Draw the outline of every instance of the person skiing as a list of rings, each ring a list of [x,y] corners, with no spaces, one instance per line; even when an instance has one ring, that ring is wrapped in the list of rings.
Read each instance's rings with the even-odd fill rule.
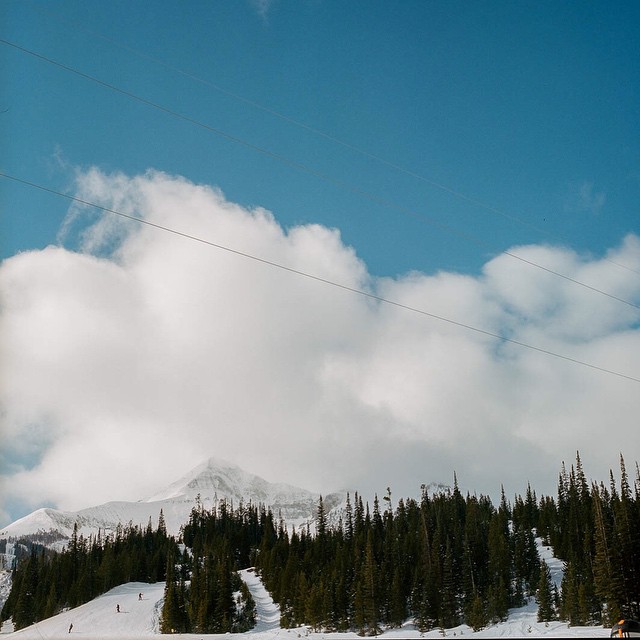
[[[68,632],[70,634],[73,628],[73,624],[71,623],[69,627]]]
[[[118,603],[116,606],[116,612],[119,613],[120,613],[120,606]]]
[[[139,593],[139,600],[140,602],[143,598],[143,594],[141,593]]]

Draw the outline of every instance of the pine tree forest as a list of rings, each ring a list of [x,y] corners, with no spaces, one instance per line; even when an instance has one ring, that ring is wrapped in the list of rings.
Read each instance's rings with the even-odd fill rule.
[[[13,570],[13,587],[2,611],[2,620],[13,618],[16,630],[89,600],[121,583],[166,581],[160,629],[164,633],[218,633],[247,631],[255,625],[255,603],[237,570],[253,566],[280,609],[283,628],[305,625],[316,631],[355,631],[366,637],[400,625],[411,617],[421,631],[453,627],[464,622],[476,630],[507,618],[508,610],[536,598],[539,621],[562,619],[573,625],[610,625],[621,617],[640,618],[640,472],[636,462],[633,489],[621,455],[619,482],[611,471],[608,483],[587,482],[579,453],[568,471],[563,464],[559,474],[557,497],[537,496],[530,486],[510,504],[503,493],[496,507],[487,496],[461,495],[455,475],[453,488],[430,494],[424,486],[420,499],[393,499],[390,489],[370,506],[357,494],[348,497],[340,522],[330,522],[320,497],[314,529],[290,530],[265,506],[221,503],[209,511],[198,502],[178,539],[167,534],[161,513],[157,528],[124,527],[107,535],[84,539],[75,532],[64,551],[57,553],[34,544]],[[553,583],[548,565],[538,557],[537,537],[565,563],[561,588]]]

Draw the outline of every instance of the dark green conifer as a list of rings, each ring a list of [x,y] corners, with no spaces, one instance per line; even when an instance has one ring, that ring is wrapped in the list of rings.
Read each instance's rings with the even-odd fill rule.
[[[469,613],[465,622],[475,631],[479,631],[487,625],[488,621],[487,615],[484,602],[480,595],[476,594],[473,599]]]
[[[537,622],[545,622],[553,620],[555,617],[553,594],[553,585],[550,571],[546,562],[543,559],[540,564],[540,572],[536,596],[536,600],[538,605]]]
[[[20,588],[13,613],[13,620],[15,629],[18,630],[31,625],[39,619],[37,612],[35,595],[38,585],[38,559],[36,551],[34,546],[29,558],[26,562],[23,571],[23,576],[20,584]]]

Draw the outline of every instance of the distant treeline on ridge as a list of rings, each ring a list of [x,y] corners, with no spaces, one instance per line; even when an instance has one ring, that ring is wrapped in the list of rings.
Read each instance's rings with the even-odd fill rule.
[[[77,528],[64,551],[56,552],[34,543],[28,546],[13,571],[12,589],[0,615],[3,621],[12,617],[16,630],[88,601],[121,583],[166,581],[160,629],[164,633],[218,633],[247,631],[255,625],[255,603],[237,571],[253,566],[280,609],[282,627],[306,625],[317,631],[356,631],[364,636],[400,626],[410,617],[421,631],[467,624],[476,630],[507,618],[509,608],[523,605],[529,597],[536,597],[539,621],[562,619],[573,625],[610,625],[622,617],[640,617],[640,472],[636,463],[633,490],[621,455],[619,486],[610,472],[609,483],[588,483],[578,454],[569,471],[563,465],[559,475],[557,497],[537,497],[530,486],[510,504],[503,494],[497,508],[487,496],[462,495],[455,480],[453,488],[430,494],[425,488],[420,499],[399,499],[395,505],[390,490],[370,507],[358,495],[348,496],[341,522],[329,526],[321,497],[314,528],[288,531],[283,521],[262,505],[232,507],[224,502],[207,511],[198,500],[178,538],[168,535],[161,511],[157,527],[122,526],[107,536],[79,537]],[[557,590],[545,561],[540,561],[536,537],[566,564],[561,588]]]

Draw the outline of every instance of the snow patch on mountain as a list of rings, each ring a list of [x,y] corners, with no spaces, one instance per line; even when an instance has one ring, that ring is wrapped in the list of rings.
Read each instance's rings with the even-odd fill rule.
[[[70,538],[77,523],[79,533],[86,537],[99,531],[105,535],[115,530],[117,526],[131,524],[146,527],[150,519],[153,529],[157,527],[159,516],[162,511],[168,532],[177,535],[199,500],[204,509],[212,509],[222,501],[230,503],[234,508],[244,504],[263,505],[272,511],[276,519],[282,519],[288,528],[308,526],[312,527],[316,516],[320,495],[291,485],[269,482],[234,465],[222,460],[211,458],[168,487],[145,499],[137,502],[116,501],[71,512],[48,508],[39,509],[0,530],[0,538],[56,534]],[[340,509],[346,496],[335,493],[323,497],[325,510],[330,518],[331,511]]]
[[[305,521],[314,518],[320,495],[291,485],[280,483],[271,483],[256,475],[246,472],[236,465],[217,458],[211,458],[164,490],[146,499],[145,502],[154,502],[170,500],[186,500],[193,501],[199,496],[203,503],[224,500],[232,503],[235,508],[242,503],[262,504],[269,507],[277,518],[280,514],[286,522]],[[342,496],[332,494],[323,499],[326,503],[329,499],[331,509],[342,501]]]

